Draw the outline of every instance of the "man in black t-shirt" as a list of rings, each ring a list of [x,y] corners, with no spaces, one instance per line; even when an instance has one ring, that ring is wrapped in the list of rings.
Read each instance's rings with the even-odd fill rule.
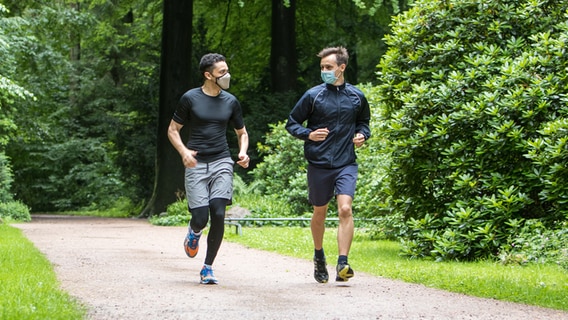
[[[244,123],[240,104],[236,97],[224,90],[229,88],[230,76],[224,56],[214,53],[204,55],[200,62],[200,71],[205,78],[202,86],[188,91],[181,97],[168,129],[168,138],[181,157],[185,168],[185,185],[188,208],[191,214],[188,233],[184,241],[184,250],[191,259],[198,254],[200,237],[210,218],[210,228],[207,239],[207,250],[203,268],[200,273],[201,284],[217,284],[218,282],[213,273],[212,266],[223,239],[225,211],[232,198],[233,166],[226,135],[227,126],[230,122],[237,135],[239,150],[237,164],[244,168],[248,167],[250,159],[247,154],[249,139]],[[183,126],[189,126],[189,140],[184,144],[179,133]]]

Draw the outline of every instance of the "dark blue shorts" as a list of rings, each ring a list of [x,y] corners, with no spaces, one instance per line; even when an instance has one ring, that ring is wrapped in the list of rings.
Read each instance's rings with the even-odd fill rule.
[[[355,191],[358,174],[358,164],[352,164],[341,168],[331,169],[316,167],[309,164],[307,169],[308,191],[309,195],[308,199],[310,204],[316,206],[321,206],[325,205],[335,196],[341,194],[348,195],[354,198]]]

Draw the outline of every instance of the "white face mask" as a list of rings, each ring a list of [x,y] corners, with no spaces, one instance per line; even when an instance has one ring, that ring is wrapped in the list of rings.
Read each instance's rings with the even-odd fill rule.
[[[220,77],[216,78],[216,84],[223,89],[226,90],[229,88],[230,84],[230,79],[231,77],[229,73],[227,71],[227,73]]]

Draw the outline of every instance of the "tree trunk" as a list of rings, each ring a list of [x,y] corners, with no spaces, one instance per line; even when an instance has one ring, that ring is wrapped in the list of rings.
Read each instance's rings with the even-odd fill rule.
[[[163,15],[162,42],[158,124],[155,175],[153,195],[140,215],[146,217],[166,211],[168,205],[176,201],[184,195],[184,168],[179,155],[170,143],[167,136],[167,129],[181,95],[191,87],[191,69],[192,29],[193,0],[164,0]],[[182,138],[187,138],[184,130],[182,130]]]
[[[272,0],[272,21],[271,32],[272,38],[271,45],[270,66],[272,71],[271,76],[272,92],[283,92],[295,90],[297,86],[297,66],[296,45],[295,20],[296,0],[290,0],[288,8],[284,5],[284,1],[280,0]]]

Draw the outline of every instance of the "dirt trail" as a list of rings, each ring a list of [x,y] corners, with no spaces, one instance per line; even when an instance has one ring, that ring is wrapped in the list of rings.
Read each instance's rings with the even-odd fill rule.
[[[327,319],[568,319],[568,313],[559,311],[487,299],[476,298],[368,275],[358,272],[355,278],[345,284],[334,283],[320,284],[312,280],[312,262],[248,248],[224,241],[213,268],[220,285],[199,285],[198,276],[204,257],[206,241],[202,241],[200,253],[195,259],[187,258],[182,248],[182,241],[186,231],[186,227],[156,227],[143,220],[48,216],[34,216],[32,222],[15,224],[53,264],[63,289],[89,307],[88,319]],[[328,266],[330,274],[334,275],[333,266]]]

